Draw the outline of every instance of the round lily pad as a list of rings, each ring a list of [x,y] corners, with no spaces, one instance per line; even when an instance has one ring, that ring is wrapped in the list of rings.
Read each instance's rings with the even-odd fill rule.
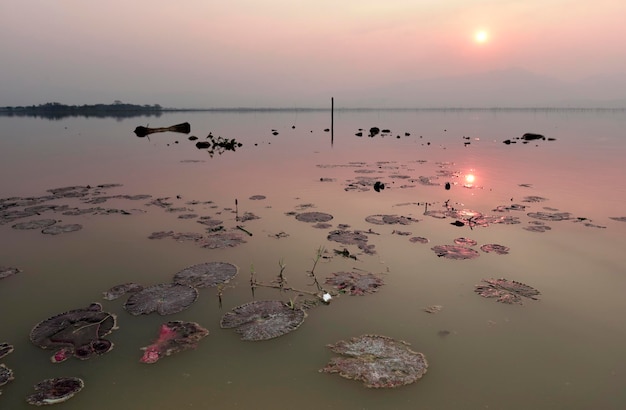
[[[13,371],[7,367],[3,364],[0,364],[0,386],[2,386],[15,379],[14,378]]]
[[[261,200],[266,199],[266,196],[262,195],[252,195],[252,196],[248,198],[251,200]]]
[[[477,245],[477,241],[469,238],[464,237],[460,237],[455,239],[454,238],[454,243],[458,245],[473,246]]]
[[[197,342],[208,335],[209,331],[198,324],[194,322],[170,321],[161,326],[157,340],[152,344],[146,347],[143,347],[144,353],[140,361],[143,363],[154,363],[164,356],[168,356],[189,349],[196,347]]]
[[[200,246],[204,248],[213,249],[220,249],[225,248],[234,247],[246,242],[240,234],[232,232],[220,232],[208,235],[199,241]]]
[[[222,262],[209,262],[194,265],[177,272],[174,276],[174,282],[199,288],[216,286],[221,283],[226,283],[238,273],[238,267],[230,263]]]
[[[16,274],[21,272],[21,270],[17,268],[0,266],[0,279],[2,279]]]
[[[128,282],[130,283],[126,283],[114,286],[107,291],[102,293],[105,300],[114,300],[119,298],[127,293],[132,293],[140,291],[144,289],[142,285],[132,282]]]
[[[377,276],[371,273],[349,272],[339,272],[331,274],[334,275],[326,279],[325,283],[333,286],[340,291],[349,293],[351,295],[364,295],[367,293],[373,293],[379,290],[377,289],[384,284],[383,280]]]
[[[412,243],[419,243],[424,244],[429,243],[429,240],[427,238],[423,237],[412,237],[408,240]]]
[[[365,220],[370,223],[378,225],[391,224],[396,224],[407,225],[413,222],[418,221],[416,219],[409,217],[394,215],[388,215],[378,214],[376,215],[371,215],[366,217]]]
[[[389,337],[376,335],[364,335],[345,341],[341,340],[333,345],[327,345],[332,351],[343,356],[332,358],[330,362],[320,371],[326,373],[337,373],[344,378],[363,381],[366,387],[373,388],[392,388],[413,383],[420,379],[427,372],[428,364],[424,354],[411,350],[408,343],[395,340]]]
[[[198,298],[198,291],[194,287],[186,285],[174,283],[164,283],[151,286],[131,295],[123,307],[132,315],[148,314],[156,311],[161,315],[177,313],[186,309]]]
[[[64,233],[72,232],[77,231],[82,229],[82,225],[78,224],[68,224],[66,225],[52,225],[46,228],[44,228],[41,232],[45,234],[56,235]]]
[[[34,229],[40,229],[48,227],[58,222],[54,219],[40,219],[38,220],[33,220],[31,221],[18,223],[12,226],[12,228],[17,229],[25,230]]]
[[[14,347],[8,343],[4,342],[0,343],[0,359],[3,358],[14,351]]]
[[[503,278],[497,279],[491,279],[485,279],[481,280],[486,284],[476,285],[475,288],[475,292],[481,296],[487,298],[497,298],[498,303],[499,302],[510,304],[523,304],[523,298],[528,298],[534,300],[538,300],[537,296],[541,293],[538,290],[522,283],[515,281],[508,280]]]
[[[481,250],[486,253],[490,253],[492,252],[501,255],[508,254],[510,249],[510,248],[507,247],[502,245],[496,244],[485,244],[480,247]]]
[[[547,212],[542,211],[538,212],[533,212],[526,214],[530,217],[537,219],[549,221],[560,221],[565,220],[572,219],[572,215],[567,212]]]
[[[69,311],[49,318],[39,323],[31,330],[30,339],[34,344],[44,349],[59,349],[50,360],[55,363],[63,361],[72,355],[80,359],[86,359],[103,354],[111,350],[114,345],[103,337],[117,329],[115,315],[101,310],[103,306],[98,303],[93,303],[87,307]]]
[[[444,257],[448,259],[454,259],[458,260],[467,259],[473,259],[478,257],[479,253],[475,250],[464,246],[456,245],[440,245],[430,248],[440,257]]]
[[[235,328],[235,331],[241,335],[241,340],[252,341],[267,340],[281,336],[297,329],[303,322],[306,316],[305,311],[300,308],[287,306],[284,302],[273,300],[267,301],[255,301],[233,308],[231,312],[227,312],[222,318],[220,324],[221,328]]]
[[[317,212],[311,211],[313,212],[307,212],[301,213],[296,215],[296,219],[299,221],[312,223],[321,222],[327,222],[333,219],[333,216],[329,214],[321,212]]]
[[[34,385],[35,393],[27,397],[26,401],[30,404],[40,406],[60,403],[66,401],[72,397],[84,387],[84,383],[82,379],[74,377],[60,377],[58,378],[46,379]]]

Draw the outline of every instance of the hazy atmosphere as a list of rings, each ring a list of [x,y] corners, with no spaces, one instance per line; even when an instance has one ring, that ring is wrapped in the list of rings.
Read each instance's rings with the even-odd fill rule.
[[[220,1],[190,0],[178,2],[155,0],[93,2],[4,0],[0,2],[0,54],[4,56],[0,80],[0,106],[32,105],[55,101],[65,104],[85,104],[123,102],[184,108],[241,107],[325,107],[333,95],[338,106],[363,107],[406,107],[585,106],[626,107],[626,54],[621,44],[626,35],[626,2],[619,0],[575,1],[567,0],[453,0],[441,1],[409,0],[317,0],[313,1],[259,0]]]

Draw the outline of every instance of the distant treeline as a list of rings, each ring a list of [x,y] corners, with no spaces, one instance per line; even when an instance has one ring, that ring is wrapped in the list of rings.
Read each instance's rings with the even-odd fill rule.
[[[72,116],[76,117],[80,116],[89,117],[106,117],[125,118],[139,116],[160,116],[164,109],[159,104],[149,105],[140,105],[124,103],[117,101],[111,104],[79,105],[67,105],[56,102],[51,102],[44,104],[28,106],[14,106],[0,107],[0,115],[9,116],[27,116],[40,117],[50,119],[59,119]]]

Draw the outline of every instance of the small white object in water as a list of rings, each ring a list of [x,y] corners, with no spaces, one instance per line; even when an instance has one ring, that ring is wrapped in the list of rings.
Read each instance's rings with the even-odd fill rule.
[[[325,303],[329,303],[329,302],[332,298],[332,296],[327,292],[325,292],[322,296],[322,298]]]

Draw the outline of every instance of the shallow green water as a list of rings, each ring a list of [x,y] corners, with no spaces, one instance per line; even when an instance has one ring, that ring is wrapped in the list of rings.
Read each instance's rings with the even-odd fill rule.
[[[193,243],[147,239],[154,231],[203,232],[203,226],[143,201],[114,200],[102,206],[132,210],[131,214],[66,216],[49,212],[41,216],[84,225],[81,231],[54,236],[0,225],[0,265],[20,267],[23,273],[0,280],[0,309],[3,313],[0,341],[12,343],[16,350],[1,361],[14,371],[16,379],[2,388],[0,408],[30,408],[24,401],[35,383],[47,377],[76,376],[85,379],[85,389],[61,407],[68,409],[99,408],[138,409],[205,408],[440,409],[459,408],[522,409],[620,409],[626,405],[626,368],[623,363],[626,262],[623,252],[626,223],[609,218],[626,216],[624,113],[563,111],[402,111],[336,112],[332,145],[327,112],[224,113],[176,113],[148,119],[67,119],[55,121],[0,117],[0,198],[40,196],[53,187],[121,183],[109,194],[147,194],[222,220],[229,229],[237,225],[233,211],[237,199],[239,213],[252,212],[261,218],[243,224],[253,235],[237,248],[204,249]],[[330,252],[346,247],[358,257],[357,261],[336,256],[323,260],[314,271],[321,281],[335,272],[357,269],[378,274],[386,281],[377,293],[364,296],[340,295],[328,306],[315,307],[297,331],[267,342],[244,342],[232,331],[218,327],[222,314],[253,299],[248,285],[251,265],[260,281],[269,282],[277,276],[282,258],[289,285],[314,291],[306,274],[320,245]],[[368,333],[399,338],[426,355],[430,369],[420,382],[395,389],[366,389],[361,383],[318,372],[333,355],[324,345]],[[120,283],[133,281],[148,285],[170,281],[177,270],[206,261],[233,262],[241,270],[224,292],[221,310],[215,288],[200,289],[200,298],[187,310],[171,316],[132,316],[123,310],[123,300],[104,301],[101,292]],[[32,326],[49,317],[97,301],[118,317],[119,329],[109,336],[116,348],[99,358],[53,364],[48,361],[53,352],[37,348],[27,339]],[[166,320],[196,321],[211,332],[196,348],[148,365],[139,363],[140,347],[150,344]],[[446,200],[453,207],[493,215],[497,205],[526,204],[526,210],[505,213],[519,218],[521,224],[469,228],[450,225],[455,219],[437,219],[424,214],[424,201],[431,210],[443,210]],[[211,158],[181,134],[163,133],[139,140],[131,131],[147,121],[155,127],[190,121],[193,135],[203,139],[209,132],[243,142],[242,148]],[[477,296],[473,290],[483,277],[518,280],[541,291],[540,300],[510,306]],[[438,258],[430,247],[449,244],[457,237],[469,237],[481,244],[496,243],[511,247],[508,256],[482,252],[474,261]],[[380,233],[370,236],[376,255],[358,254],[358,248],[328,241],[325,237],[339,224]],[[586,221],[543,222],[553,229],[542,234],[521,229],[534,220],[527,213],[565,211]],[[334,216],[331,229],[317,229],[285,213],[298,212],[305,203]],[[374,225],[364,221],[368,215],[395,214],[420,219],[412,225]],[[348,183],[363,175],[386,183],[384,191],[345,191]],[[506,145],[501,142],[527,132],[538,132],[557,140]],[[357,138],[355,132],[375,126],[392,129],[391,136]],[[294,298],[273,289],[256,289],[256,300]],[[421,176],[434,177],[443,169],[453,173],[432,180],[441,185],[427,186],[415,181]],[[442,312],[428,315],[422,308],[442,304]],[[411,235],[429,238],[429,244],[410,243]],[[472,188],[463,187],[470,172],[477,177]],[[525,196],[542,196],[545,202],[522,202]],[[189,200],[214,201],[204,205],[186,205]],[[63,199],[54,203],[76,205],[79,200]],[[282,240],[271,237],[281,231],[290,235]],[[265,201],[249,200],[252,195],[266,195]]]

